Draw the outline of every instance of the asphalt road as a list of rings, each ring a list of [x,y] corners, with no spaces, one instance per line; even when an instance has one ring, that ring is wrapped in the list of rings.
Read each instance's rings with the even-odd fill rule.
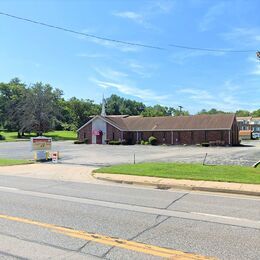
[[[234,147],[207,147],[185,146],[145,146],[141,145],[123,146],[99,145],[76,145],[69,141],[63,142],[53,142],[53,151],[60,151],[62,163],[99,166],[123,163],[133,163],[134,155],[136,162],[162,161],[167,162],[193,162],[202,163],[207,152],[206,164],[234,164],[251,166],[260,159],[260,141],[246,141],[242,144],[246,146]],[[33,153],[30,149],[30,142],[26,141],[21,142],[0,142],[0,158],[32,159],[34,158]]]
[[[193,254],[231,260],[246,259],[260,259],[260,199],[256,197],[180,191],[174,190],[158,190],[150,188],[111,184],[84,183],[78,183],[0,175],[0,259],[96,259],[100,258],[109,259],[159,259],[173,254],[173,259],[196,259]]]

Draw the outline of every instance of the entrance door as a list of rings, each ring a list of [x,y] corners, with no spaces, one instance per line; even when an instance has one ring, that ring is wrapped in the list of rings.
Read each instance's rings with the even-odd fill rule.
[[[97,135],[96,138],[96,144],[102,144],[102,135],[100,134],[101,135]]]

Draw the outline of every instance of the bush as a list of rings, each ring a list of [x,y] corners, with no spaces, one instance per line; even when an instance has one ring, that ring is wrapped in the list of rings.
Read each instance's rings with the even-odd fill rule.
[[[158,144],[157,143],[157,139],[153,136],[150,136],[148,140],[149,144],[154,145]]]
[[[143,140],[141,140],[141,145],[144,145],[145,143],[145,141]]]
[[[201,146],[205,147],[209,147],[209,143],[204,142],[206,143],[201,143]]]
[[[0,140],[5,140],[5,136],[4,136],[0,134]]]
[[[122,145],[127,145],[127,141],[124,139],[122,139],[121,142]]]
[[[119,141],[115,141],[111,140],[113,141],[109,141],[109,145],[120,145],[122,143]]]
[[[150,142],[146,141],[145,140],[144,145],[149,145],[149,143]]]
[[[81,141],[78,140],[74,141],[74,144],[84,144],[84,141]]]
[[[78,140],[74,141],[74,144],[87,144],[88,143],[88,139],[84,139],[83,141]]]

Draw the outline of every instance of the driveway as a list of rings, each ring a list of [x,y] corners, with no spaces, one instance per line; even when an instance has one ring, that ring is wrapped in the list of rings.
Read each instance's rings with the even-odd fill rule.
[[[62,142],[53,142],[53,151],[60,151],[61,158],[60,162],[69,164],[73,164],[94,166],[98,166],[124,163],[143,162],[163,161],[164,162],[195,162],[202,163],[207,152],[206,164],[220,164],[251,165],[260,159],[260,141],[248,141],[243,143],[244,146],[236,147],[206,147],[184,146],[144,146],[140,145],[126,146],[96,145],[76,145],[69,141]],[[33,159],[33,153],[30,149],[30,142],[4,142],[0,144],[0,158]]]

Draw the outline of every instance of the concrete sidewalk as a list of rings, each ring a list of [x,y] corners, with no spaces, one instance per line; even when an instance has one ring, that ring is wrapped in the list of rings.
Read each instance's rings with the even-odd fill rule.
[[[221,192],[247,195],[260,196],[260,185],[251,184],[231,183],[226,182],[206,181],[181,180],[163,178],[151,177],[135,176],[131,175],[111,174],[92,173],[93,177],[99,180],[116,182],[117,183],[130,184],[143,185],[154,186],[158,188],[165,189],[174,188],[192,190],[206,191],[215,192]]]
[[[22,165],[6,166],[0,167],[0,175],[37,178],[42,179],[58,180],[62,181],[85,182],[96,182],[97,180],[92,177],[91,173],[96,167],[87,166],[71,165],[63,164],[41,163],[36,163],[34,164]]]

